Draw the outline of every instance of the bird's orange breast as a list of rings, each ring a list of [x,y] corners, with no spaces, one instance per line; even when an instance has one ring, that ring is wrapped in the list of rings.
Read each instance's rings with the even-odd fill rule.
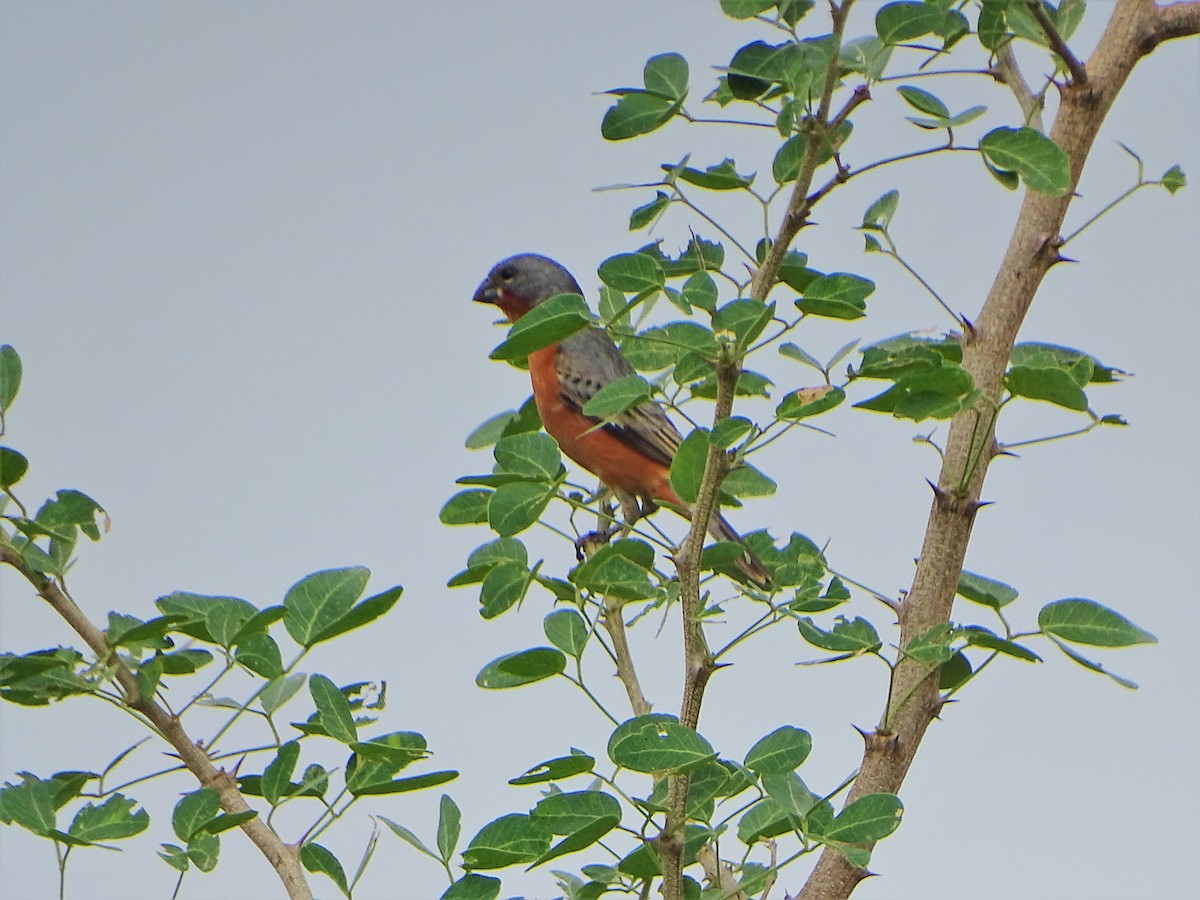
[[[558,348],[557,344],[529,354],[529,370],[536,404],[545,429],[556,441],[568,457],[594,474],[608,487],[635,496],[673,503],[680,503],[670,485],[668,468],[644,455],[605,429],[596,429],[596,424],[563,399],[556,364]]]

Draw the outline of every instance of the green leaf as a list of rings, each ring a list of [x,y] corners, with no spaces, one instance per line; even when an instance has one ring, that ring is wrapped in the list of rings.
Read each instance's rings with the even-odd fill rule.
[[[776,800],[768,796],[753,805],[742,817],[738,823],[738,839],[748,845],[760,840],[768,840],[792,831],[792,825],[788,814]]]
[[[937,4],[917,2],[895,2],[886,4],[877,11],[875,19],[876,32],[883,43],[889,45],[909,41],[933,32],[942,24],[946,14]]]
[[[592,316],[583,298],[577,294],[560,294],[551,297],[534,307],[512,326],[506,339],[490,353],[490,359],[512,362],[522,360],[530,354],[567,338],[592,324]]]
[[[488,519],[490,527],[498,534],[506,537],[515,535],[525,530],[535,523],[545,509],[554,494],[546,485],[529,482],[517,482],[501,485],[493,494],[488,506]]]
[[[664,714],[649,714],[627,720],[614,731],[608,743],[608,754],[615,764],[639,772],[662,772],[681,771],[716,756],[711,744],[695,731],[679,723],[676,717]]]
[[[741,47],[735,54],[728,67],[727,84],[733,97],[743,100],[755,100],[769,89],[773,81],[781,77],[780,50],[787,45],[771,46],[759,40]]]
[[[204,832],[215,835],[234,828],[258,816],[257,810],[248,809],[238,813],[219,815],[204,827]]]
[[[848,621],[844,616],[838,616],[832,631],[825,631],[814,624],[811,618],[805,617],[796,621],[803,638],[816,647],[837,653],[853,653],[872,652],[879,649],[882,645],[878,634],[870,622],[860,617]]]
[[[196,833],[188,842],[187,856],[201,872],[212,872],[216,867],[219,860],[220,844],[218,836],[205,832]]]
[[[759,337],[775,315],[776,305],[752,299],[738,299],[727,303],[715,312],[713,318],[713,327],[715,332],[726,330],[731,331],[736,335],[739,348],[746,349]]]
[[[1063,150],[1049,138],[1031,127],[1016,128],[1000,127],[986,134],[980,141],[979,148],[985,159],[1001,170],[1016,172],[1030,189],[1052,196],[1062,196],[1070,189],[1071,177],[1069,162]]]
[[[919,111],[929,115],[944,119],[950,116],[949,110],[943,102],[933,94],[913,86],[899,86],[897,91],[908,104]]]
[[[884,44],[876,35],[867,35],[843,42],[839,54],[842,63],[848,71],[861,73],[868,81],[878,81],[884,75],[894,47]]]
[[[654,201],[634,209],[630,216],[629,225],[629,231],[637,231],[653,222],[666,209],[670,202],[668,195],[661,191],[657,191]]]
[[[675,178],[704,189],[719,191],[737,190],[749,187],[755,178],[754,173],[744,175],[737,172],[734,160],[726,157],[721,163],[708,167],[703,171],[690,167],[683,167],[676,170],[672,167],[664,164],[663,168],[669,171],[675,171]]]
[[[497,465],[496,471],[515,474],[543,481],[552,481],[557,477],[562,466],[560,450],[554,439],[544,432],[528,432],[500,438],[493,450]]]
[[[909,640],[903,648],[904,655],[919,662],[943,664],[949,661],[954,652],[949,645],[954,636],[952,628],[948,623],[943,622],[936,624]]]
[[[779,149],[774,156],[772,164],[772,174],[775,181],[781,185],[794,181],[798,176],[807,148],[807,138],[802,135],[795,135],[787,140]]]
[[[783,344],[778,348],[778,352],[782,355],[788,358],[818,370],[819,371],[825,371],[820,362],[814,357],[795,344],[789,342]]]
[[[793,827],[799,827],[803,819],[821,799],[809,790],[801,778],[792,771],[764,773],[760,778],[763,788],[769,796],[789,818]]]
[[[441,857],[429,848],[409,829],[384,816],[378,816],[395,835],[423,854],[435,860],[441,861]]]
[[[22,374],[22,363],[16,350],[11,345],[5,344],[0,347],[0,416],[7,412],[11,407],[19,391]]]
[[[1041,657],[1024,647],[1006,639],[1002,638],[979,626],[969,626],[959,629],[969,645],[991,650],[1029,662],[1042,662]]]
[[[534,575],[523,562],[510,561],[491,567],[483,578],[480,592],[481,616],[485,619],[491,619],[505,612],[523,599]]]
[[[958,580],[957,593],[970,601],[999,610],[1015,600],[1019,595],[1016,589],[1002,582],[996,581],[963,569]]]
[[[492,498],[492,491],[482,491],[478,488],[468,491],[460,491],[447,501],[438,515],[439,520],[444,524],[451,526],[458,524],[481,524],[487,522],[487,505]]]
[[[650,57],[644,68],[644,83],[647,91],[674,101],[682,101],[687,97],[689,69],[686,59],[677,53],[667,53]]]
[[[1071,598],[1055,601],[1043,607],[1038,616],[1038,624],[1042,632],[1068,642],[1103,647],[1120,647],[1146,643],[1157,643],[1157,638],[1113,610],[1087,599]]]
[[[9,488],[18,483],[27,471],[28,467],[28,460],[19,452],[7,447],[0,447],[0,488]]]
[[[821,414],[840,405],[845,399],[844,389],[827,385],[819,388],[801,389],[786,394],[776,409],[776,416],[781,419],[798,420]]]
[[[259,695],[258,699],[265,712],[270,715],[277,711],[298,693],[305,683],[305,677],[303,673],[294,673],[289,675],[273,679]]]
[[[667,99],[654,94],[638,91],[634,91],[620,97],[617,103],[606,112],[601,123],[601,134],[606,140],[615,141],[624,140],[655,131],[672,118],[678,110],[678,102]]]
[[[898,379],[890,389],[871,399],[854,404],[855,408],[891,413],[895,418],[907,418],[918,422],[928,418],[947,419],[973,404],[977,395],[970,374],[957,365],[945,365],[937,369],[913,372]]]
[[[56,828],[55,806],[56,796],[60,786],[54,779],[42,780],[28,773],[22,773],[22,782],[16,785],[8,784],[0,790],[0,822],[15,822],[35,834],[46,836]]]
[[[768,734],[756,742],[746,755],[744,763],[746,767],[760,774],[792,772],[802,764],[809,755],[812,745],[811,735],[805,730],[789,725],[785,725]]]
[[[718,297],[718,289],[712,276],[706,271],[698,271],[689,276],[682,289],[682,295],[685,302],[692,306],[711,312],[715,310]]]
[[[621,816],[621,805],[615,797],[600,791],[585,790],[581,791],[553,793],[541,800],[531,812],[532,819],[551,835],[569,835],[603,820],[612,820],[610,828],[619,823]]]
[[[291,778],[300,756],[300,746],[298,741],[293,740],[282,745],[273,760],[264,770],[261,783],[263,796],[272,806],[277,805],[279,800],[292,792]]]
[[[532,821],[554,835],[565,835],[564,839],[550,849],[536,862],[537,866],[568,853],[573,853],[592,845],[620,823],[621,815],[620,803],[613,797],[598,791],[581,791],[569,793],[554,793],[539,802],[531,813]]]
[[[569,756],[556,758],[539,763],[508,783],[515,786],[542,783],[563,779],[574,775],[592,772],[595,764],[594,757],[573,749]]]
[[[1088,401],[1085,392],[1068,371],[1060,368],[1034,368],[1026,366],[1012,366],[1005,375],[1005,385],[1013,395],[1044,401],[1076,411],[1087,411]]]
[[[343,692],[326,676],[314,673],[308,680],[309,689],[318,713],[318,723],[332,738],[348,745],[357,740],[357,728],[349,701]]]
[[[749,433],[754,426],[752,421],[742,416],[731,416],[722,420],[715,425],[709,436],[709,444],[726,450],[733,444]]]
[[[1164,173],[1160,181],[1161,185],[1172,195],[1186,186],[1187,183],[1185,174],[1179,165],[1174,165]]]
[[[96,520],[99,515],[107,523],[107,517],[103,508],[93,499],[80,491],[68,489],[57,491],[54,499],[46,501],[39,510],[35,518],[36,523],[42,528],[44,533],[63,538],[74,539],[74,528],[81,529],[93,542],[100,539],[100,529]]]
[[[337,886],[345,896],[350,897],[350,891],[345,872],[340,862],[332,852],[321,845],[314,843],[307,843],[301,846],[299,856],[304,867],[307,871],[328,876]]]
[[[456,849],[461,833],[461,811],[450,795],[442,794],[439,805],[439,819],[437,833],[437,846],[443,860],[449,861]]]
[[[968,659],[960,652],[955,652],[947,662],[942,665],[939,676],[939,689],[945,691],[955,690],[967,681],[974,672]]]
[[[1132,690],[1138,689],[1137,683],[1116,674],[1108,670],[1104,666],[1085,657],[1058,639],[1051,636],[1051,639],[1060,650],[1071,659],[1080,665],[1090,670],[1107,676],[1122,686]]]
[[[692,322],[676,322],[649,329],[638,335],[627,338],[621,343],[621,350],[633,367],[641,371],[656,371],[670,366],[692,350],[707,359],[716,359],[717,345],[710,330]]]
[[[584,590],[622,600],[647,600],[658,593],[650,581],[649,569],[654,565],[654,550],[646,542],[638,540],[618,540],[601,547],[571,573],[571,582]]]
[[[562,609],[548,614],[543,621],[543,630],[550,642],[568,655],[577,659],[581,657],[589,637],[589,629],[583,617],[574,609]]]
[[[157,855],[172,868],[180,872],[186,872],[190,865],[190,863],[186,852],[183,848],[173,844],[164,843],[159,845],[164,849],[157,852]]]
[[[566,665],[566,658],[562,652],[557,649],[548,647],[536,647],[500,657],[487,664],[477,675],[475,681],[478,687],[489,689],[504,689],[521,686],[543,680],[563,672]]]
[[[176,804],[172,817],[172,827],[177,837],[184,842],[189,842],[221,813],[219,797],[215,789],[206,787],[184,795]]]
[[[348,787],[355,796],[368,796],[393,795],[436,787],[459,778],[459,772],[452,770],[445,770],[386,781],[357,784],[349,783]]]
[[[864,796],[847,805],[835,818],[830,828],[821,835],[821,839],[846,843],[868,843],[884,839],[898,828],[903,814],[903,805],[897,795],[885,793],[877,793]]]
[[[598,276],[605,285],[622,292],[636,294],[661,288],[665,283],[665,275],[659,263],[651,257],[643,253],[626,253],[611,257],[604,261],[598,269]]]
[[[357,599],[361,596],[370,576],[369,570],[364,567],[348,567],[317,572],[302,579],[290,588],[285,596],[283,622],[290,636],[301,646],[309,647],[323,639],[322,634],[348,613]]]
[[[945,120],[938,123],[936,127],[943,128],[953,128],[968,124],[983,115],[987,111],[987,107],[982,105],[977,105],[969,108]]]
[[[462,854],[464,866],[474,869],[495,869],[517,864],[534,862],[549,848],[551,837],[526,814],[509,814],[494,820],[486,825],[476,834]]]
[[[777,483],[756,468],[746,463],[742,463],[729,472],[722,484],[722,492],[734,497],[760,497],[771,496],[776,492]]]
[[[258,632],[247,635],[239,641],[234,652],[237,661],[255,673],[268,679],[277,678],[283,674],[283,667],[281,655],[278,645],[268,634]]]
[[[670,468],[670,478],[673,489],[684,503],[692,503],[696,500],[703,477],[709,445],[709,430],[702,428],[696,428],[685,438],[676,452]]]
[[[654,388],[640,375],[630,375],[618,379],[604,386],[584,404],[582,411],[585,416],[603,418],[619,414],[639,406],[651,397]]]
[[[720,0],[720,5],[724,14],[733,19],[741,20],[755,17],[764,13],[776,4],[775,0]]]
[[[500,879],[473,873],[468,873],[454,882],[450,886],[441,896],[438,900],[496,900],[500,892],[502,884]]]
[[[464,445],[467,449],[481,449],[494,444],[505,432],[506,427],[518,416],[515,411],[510,410],[498,414],[488,419],[475,428],[465,440]]]
[[[884,194],[870,205],[864,214],[861,227],[885,230],[890,224],[898,208],[900,194],[898,190],[893,189]]]
[[[796,305],[803,313],[847,320],[862,317],[865,313],[866,299],[876,288],[872,281],[853,274],[837,273],[831,275],[819,276],[807,285],[803,298],[796,301]]]

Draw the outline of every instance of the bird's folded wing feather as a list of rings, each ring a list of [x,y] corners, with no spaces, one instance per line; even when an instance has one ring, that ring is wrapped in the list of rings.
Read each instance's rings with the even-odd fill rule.
[[[636,373],[606,333],[597,329],[587,329],[569,338],[560,345],[556,360],[562,399],[582,412],[584,404],[606,386],[619,379]],[[647,402],[625,412],[603,419],[588,417],[606,431],[648,457],[669,467],[682,440],[681,436],[664,411],[657,403]]]

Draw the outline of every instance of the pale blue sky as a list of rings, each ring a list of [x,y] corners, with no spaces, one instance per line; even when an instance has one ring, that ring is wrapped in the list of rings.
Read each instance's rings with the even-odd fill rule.
[[[690,150],[706,166],[729,154],[769,179],[771,145],[760,136],[673,126],[645,140],[609,145],[598,136],[606,88],[636,83],[648,55],[674,49],[691,60],[696,107],[712,65],[763,32],[722,19],[715,2],[37,3],[3,0],[0,20],[0,337],[22,353],[26,379],[5,439],[32,460],[21,495],[34,503],[57,488],[80,487],[110,510],[113,533],[81,552],[71,589],[96,620],[112,608],[148,617],[155,597],[180,589],[275,603],[299,576],[331,565],[369,565],[375,589],[402,582],[406,596],[383,624],[332,645],[308,666],[338,680],[387,679],[386,730],[415,729],[428,736],[437,767],[464,771],[448,789],[464,809],[464,840],[490,818],[534,805],[537,793],[504,784],[532,764],[576,746],[602,755],[609,726],[562,682],[490,695],[473,686],[475,671],[497,655],[541,643],[547,594],[489,624],[478,618],[474,593],[444,587],[486,530],[442,528],[436,515],[459,475],[488,469],[490,457],[462,449],[473,426],[528,395],[524,375],[486,358],[503,334],[469,297],[490,264],[514,251],[541,251],[567,264],[594,303],[598,262],[647,240],[626,232],[627,212],[649,195],[592,192],[597,185],[646,180]],[[1052,271],[1021,337],[1076,345],[1137,377],[1090,394],[1099,412],[1122,412],[1133,427],[1034,448],[993,467],[967,566],[1020,587],[1017,616],[1026,627],[1047,600],[1081,595],[1114,606],[1160,637],[1160,645],[1101,656],[1143,688],[1129,693],[1045,650],[1046,665],[998,664],[933,726],[903,792],[905,825],[878,848],[859,898],[1180,896],[1196,835],[1197,570],[1197,253],[1200,190],[1192,186],[1173,198],[1148,190],[1072,247],[1081,264]],[[819,357],[853,338],[946,327],[945,316],[884,259],[863,257],[855,226],[868,202],[893,186],[903,191],[895,233],[914,263],[968,315],[979,309],[1020,199],[1001,190],[968,153],[851,184],[802,245],[822,271],[857,270],[879,282],[865,323],[818,323],[797,340]],[[907,586],[925,520],[936,456],[910,441],[923,427],[846,409],[820,423],[839,436],[800,435],[763,460],[780,493],[730,514],[737,526],[809,533],[854,577],[892,593]],[[760,735],[786,722],[812,731],[815,750],[803,773],[810,786],[831,788],[856,764],[862,743],[851,727],[878,719],[886,673],[875,663],[796,669],[808,648],[780,630],[712,682],[701,731],[738,759]],[[1129,184],[1133,168],[1114,140],[1134,146],[1154,177],[1176,162],[1200,178],[1200,50],[1195,42],[1168,44],[1138,68],[1096,146],[1071,220],[1077,223]],[[0,778],[98,765],[140,736],[126,718],[79,700],[44,711],[0,706]],[[78,852],[68,875],[70,897],[170,896],[172,872],[153,856],[185,777],[143,793],[154,821],[147,838],[120,855]],[[439,869],[387,834],[356,897],[435,898],[446,884]],[[188,875],[184,897],[261,897],[278,893],[276,877],[247,842],[230,833],[214,876]],[[0,638],[6,651],[71,642],[63,624],[8,573],[0,573]],[[56,887],[51,847],[14,828],[0,830],[0,883],[12,898],[51,897]],[[881,89],[850,144],[856,162],[926,141]],[[655,646],[652,625],[636,635],[650,697],[662,711],[678,705],[673,628]],[[984,80],[938,91],[953,108],[986,102],[996,124],[1018,121],[1012,97]],[[439,790],[370,807],[431,837]],[[1031,406],[1002,423],[1002,438],[1028,438],[1075,424],[1055,411]],[[352,867],[371,828],[361,813],[323,839]],[[506,874],[506,896],[554,897],[549,873]],[[535,532],[529,544],[560,575],[572,561],[563,544]],[[720,197],[713,207],[745,234],[755,220]],[[686,241],[687,221],[672,217],[658,233],[671,249]],[[783,387],[812,382],[787,363],[767,363]],[[857,597],[850,610],[887,627],[883,608]],[[621,693],[597,664],[596,686],[617,704]],[[805,869],[795,867],[776,890],[798,891]],[[156,768],[164,759],[147,748],[135,766]]]

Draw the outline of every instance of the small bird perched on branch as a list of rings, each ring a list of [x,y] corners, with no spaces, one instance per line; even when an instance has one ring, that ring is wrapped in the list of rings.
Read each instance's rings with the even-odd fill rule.
[[[620,502],[628,525],[652,510],[657,502],[667,503],[690,519],[690,507],[678,497],[670,482],[670,466],[683,438],[658,403],[649,400],[623,413],[600,420],[583,414],[585,403],[609,383],[636,373],[606,332],[590,326],[568,338],[529,354],[529,369],[535,402],[545,429],[567,456],[598,477]],[[583,293],[567,269],[548,257],[522,253],[495,264],[476,292],[472,300],[497,306],[512,323],[552,296]],[[755,584],[766,589],[772,584],[769,573],[748,548],[737,561],[738,568]],[[715,540],[743,543],[741,537],[715,509],[707,529]]]

